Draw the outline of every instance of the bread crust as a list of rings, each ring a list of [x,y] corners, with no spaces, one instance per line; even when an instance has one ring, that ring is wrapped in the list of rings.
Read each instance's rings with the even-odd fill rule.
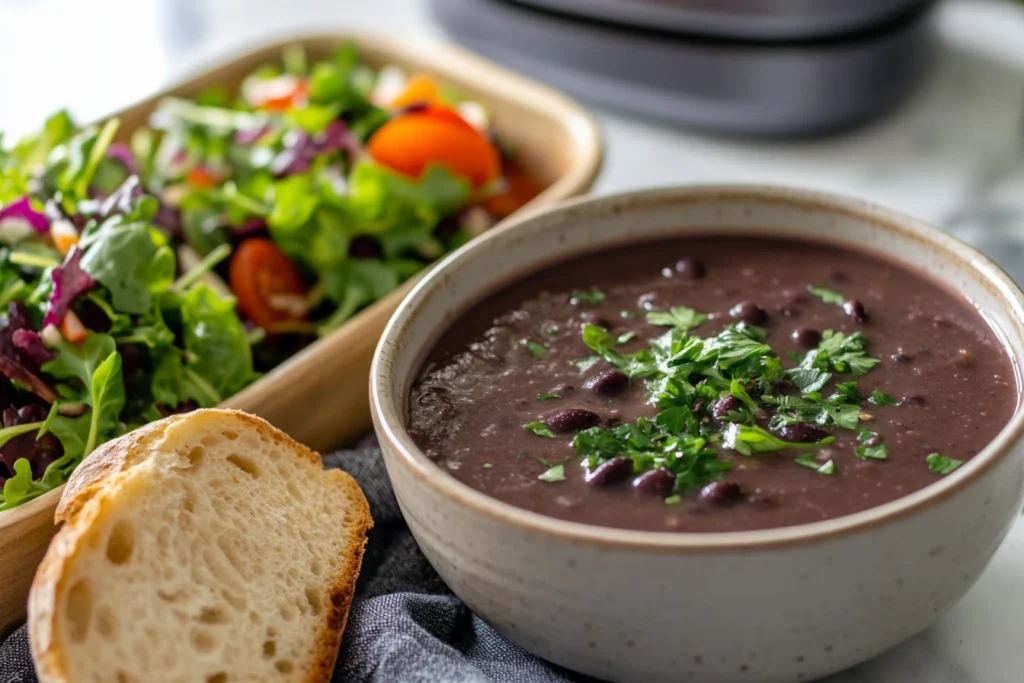
[[[253,429],[276,444],[322,467],[322,460],[316,452],[295,441],[260,418],[239,411],[211,409],[171,417],[145,426],[99,447],[82,462],[68,481],[56,511],[55,522],[65,522],[52,541],[34,579],[29,598],[29,634],[32,653],[40,683],[74,683],[65,668],[56,633],[57,598],[65,593],[66,568],[83,550],[83,536],[110,508],[121,478],[129,476],[130,468],[148,458],[148,446],[161,438],[170,426],[184,422],[208,423],[212,421],[224,421],[220,428]],[[353,598],[368,532],[373,525],[368,503],[354,478],[339,470],[329,470],[324,473],[351,503],[351,543],[344,553],[346,561],[327,591],[320,631],[316,636],[316,656],[300,680],[304,683],[325,683],[330,680]]]

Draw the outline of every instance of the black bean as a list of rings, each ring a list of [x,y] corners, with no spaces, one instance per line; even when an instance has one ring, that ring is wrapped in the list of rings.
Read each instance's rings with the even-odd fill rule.
[[[785,441],[797,443],[807,443],[818,442],[829,436],[828,432],[810,423],[798,423],[785,426],[778,430],[778,434],[781,439]]]
[[[682,275],[694,279],[703,278],[706,274],[706,266],[700,261],[691,257],[687,257],[678,261],[675,266],[675,270]]]
[[[593,312],[585,311],[580,314],[580,320],[584,323],[592,324],[605,329],[611,329],[612,323],[607,319]]]
[[[727,416],[730,411],[734,411],[742,408],[742,402],[732,395],[728,395],[717,400],[713,403],[711,408],[712,414],[715,418],[721,419]]]
[[[700,491],[697,498],[703,503],[718,505],[724,505],[737,502],[742,496],[742,491],[739,485],[734,482],[721,480],[712,482],[704,486]]]
[[[614,396],[623,392],[629,386],[629,377],[620,371],[616,370],[608,370],[597,375],[588,380],[584,386],[588,389],[604,396]]]
[[[826,270],[826,277],[836,282],[849,282],[849,276],[845,272],[841,270],[836,268],[831,267]]]
[[[926,405],[928,401],[923,395],[917,394],[912,394],[914,395],[903,396],[900,402],[904,405],[919,407]]]
[[[675,481],[675,475],[667,470],[661,468],[657,468],[649,471],[642,474],[634,480],[632,485],[635,492],[642,494],[647,494],[665,498],[671,494]]]
[[[729,313],[732,317],[747,323],[747,324],[760,326],[766,323],[768,319],[768,313],[762,308],[751,302],[743,302],[730,309]]]
[[[595,412],[579,408],[567,408],[550,414],[544,418],[545,425],[555,433],[569,433],[584,430],[597,425],[600,421],[600,416]]]
[[[793,341],[807,348],[812,348],[817,346],[821,340],[822,335],[819,331],[812,328],[798,328],[791,334]]]
[[[855,319],[856,322],[861,323],[865,323],[868,321],[869,317],[865,307],[859,300],[848,300],[843,304],[843,308],[846,313]]]
[[[586,473],[585,480],[588,484],[603,485],[609,485],[621,482],[628,478],[632,474],[633,468],[633,462],[630,458],[622,457],[616,457],[602,463],[593,470]]]

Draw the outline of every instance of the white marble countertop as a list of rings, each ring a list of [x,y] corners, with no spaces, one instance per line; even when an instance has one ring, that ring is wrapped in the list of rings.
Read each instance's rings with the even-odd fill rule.
[[[935,222],[986,251],[1020,281],[1024,281],[1024,8],[983,0],[962,0],[946,4],[941,15],[943,46],[937,65],[913,95],[897,112],[867,128],[831,140],[794,144],[733,142],[642,122],[616,113],[597,112],[607,138],[607,163],[595,191],[605,193],[654,185],[730,181],[801,185],[860,196]],[[246,44],[283,32],[357,27],[392,33],[440,34],[421,0],[217,0],[154,0],[77,2],[73,0],[0,0],[0,129],[20,134],[34,127],[48,112],[65,105],[85,121],[132,102],[209,60]],[[828,679],[826,683],[1018,683],[1024,676],[1024,527],[1018,524],[977,585],[936,627],[873,661]]]

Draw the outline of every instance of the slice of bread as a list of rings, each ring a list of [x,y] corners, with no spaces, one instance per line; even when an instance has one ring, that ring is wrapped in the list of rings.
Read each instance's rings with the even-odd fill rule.
[[[96,449],[71,476],[56,512],[63,523],[36,574],[29,601],[29,628],[32,653],[41,683],[230,683],[244,681],[329,681],[347,618],[371,520],[368,504],[353,478],[338,470],[324,471],[318,455],[256,417],[233,411],[205,410],[158,421]]]

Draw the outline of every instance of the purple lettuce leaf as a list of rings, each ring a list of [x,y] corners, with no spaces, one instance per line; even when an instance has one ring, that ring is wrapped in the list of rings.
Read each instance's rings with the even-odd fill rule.
[[[80,263],[82,256],[82,251],[76,247],[72,247],[61,266],[57,267],[52,271],[53,289],[43,323],[44,327],[50,325],[59,326],[67,312],[76,300],[95,286],[95,280],[80,268]]]
[[[28,194],[0,209],[0,224],[7,220],[22,220],[26,222],[37,232],[41,234],[47,234],[50,227],[50,222],[44,213],[37,211],[32,207]]]
[[[275,158],[270,167],[271,172],[278,176],[284,176],[302,172],[308,168],[312,159],[322,154],[345,151],[353,158],[362,155],[362,147],[358,140],[339,119],[329,123],[323,131],[314,135],[310,135],[302,131],[293,131],[286,136],[285,149]]]
[[[15,344],[13,338],[15,332],[19,330],[29,330],[34,331],[30,323],[27,309],[22,303],[15,301],[10,303],[8,316],[0,320],[0,372],[10,380],[19,382],[30,391],[50,405],[59,399],[57,392],[42,378],[40,367],[33,357]]]
[[[12,343],[19,349],[28,355],[40,366],[54,359],[58,354],[45,346],[39,333],[33,330],[27,329],[16,329],[12,335]]]
[[[106,156],[119,162],[132,174],[138,174],[139,170],[135,157],[129,146],[123,143],[112,143],[108,148]]]
[[[38,479],[42,476],[48,466],[63,455],[63,449],[59,439],[49,432],[37,441],[35,431],[11,438],[0,449],[0,462],[6,467],[8,476],[14,472],[14,464],[18,459],[25,458],[31,463],[33,477]],[[43,422],[47,417],[49,409],[45,404],[33,403],[20,408],[8,407],[2,411],[2,424],[4,428],[35,422]]]

